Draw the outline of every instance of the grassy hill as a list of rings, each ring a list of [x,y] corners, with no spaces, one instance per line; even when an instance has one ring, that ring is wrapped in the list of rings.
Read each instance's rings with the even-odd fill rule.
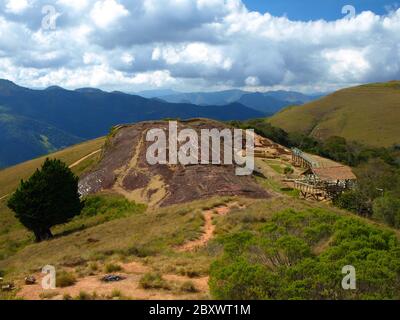
[[[26,179],[33,174],[36,169],[40,167],[44,160],[48,157],[60,159],[68,165],[71,165],[85,156],[101,148],[106,138],[97,139],[81,143],[57,152],[28,161],[21,164],[6,168],[7,169],[0,170],[0,198],[16,189],[21,179]],[[78,175],[83,170],[85,166],[91,162],[90,158],[71,169]]]
[[[125,299],[202,299],[209,298],[232,299],[359,299],[376,298],[399,299],[400,247],[398,231],[325,204],[301,200],[283,187],[280,174],[270,174],[275,168],[261,159],[257,165],[268,178],[257,177],[257,183],[275,196],[257,200],[241,197],[216,197],[158,208],[132,202],[119,195],[101,192],[88,198],[82,213],[67,224],[57,226],[53,229],[54,239],[35,244],[32,235],[15,218],[2,195],[13,191],[21,178],[27,178],[45,159],[40,158],[0,171],[0,276],[16,285],[17,291],[0,293],[0,299],[23,297],[27,299]],[[51,155],[61,159],[71,165],[102,146],[105,139],[98,139],[77,145]],[[40,268],[47,264],[55,265],[60,283],[55,291],[43,291],[39,283],[32,286],[24,285],[24,277],[32,274],[40,280]],[[341,288],[342,267],[349,264],[354,265],[357,271],[357,291],[346,291]],[[98,163],[98,156],[94,155],[74,166],[73,170],[78,176]],[[120,273],[127,279],[115,284],[104,284],[99,279],[107,273]],[[182,250],[183,245],[191,242],[203,244],[194,250]],[[213,230],[207,239],[207,226]]]
[[[316,101],[308,103],[299,107],[291,107],[283,110],[267,120],[273,125],[279,127],[289,132],[299,132],[323,139],[334,135],[343,137],[349,140],[357,141],[372,146],[390,146],[400,142],[400,81],[394,81],[385,83],[377,83],[344,89],[336,92]]]

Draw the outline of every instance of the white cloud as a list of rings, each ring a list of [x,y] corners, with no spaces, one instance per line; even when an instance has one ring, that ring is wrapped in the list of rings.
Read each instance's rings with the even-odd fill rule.
[[[101,28],[105,28],[109,26],[121,17],[129,15],[129,11],[121,4],[114,0],[104,0],[100,1],[97,1],[94,6],[90,14],[91,17],[96,25]]]
[[[158,60],[163,59],[166,63],[171,65],[182,64],[201,64],[207,67],[219,68],[229,70],[232,66],[232,60],[224,56],[224,55],[221,49],[203,43],[199,43],[191,43],[180,46],[169,46],[162,48],[157,48],[153,51],[152,60]]]
[[[259,90],[270,88],[300,89],[309,91],[328,90],[364,82],[382,81],[400,78],[400,9],[390,11],[385,17],[369,12],[362,12],[354,18],[327,22],[323,20],[306,22],[292,21],[285,17],[275,17],[268,13],[249,12],[240,0],[57,0],[54,5],[60,14],[55,31],[41,30],[42,6],[49,3],[45,0],[5,0],[0,10],[0,77],[13,79],[23,85],[100,86],[119,90],[172,85],[181,90],[211,90],[216,88],[247,87]]]
[[[332,77],[343,81],[350,80],[356,82],[361,80],[362,78],[370,68],[369,62],[365,59],[365,55],[362,51],[351,49],[341,49],[337,50],[330,50],[322,54],[325,59],[326,59],[330,66],[329,71]]]
[[[27,0],[7,0],[6,3],[6,11],[15,14],[20,14],[30,6],[30,2]]]
[[[246,78],[245,83],[248,86],[258,86],[260,83],[260,81],[258,77],[251,76]]]

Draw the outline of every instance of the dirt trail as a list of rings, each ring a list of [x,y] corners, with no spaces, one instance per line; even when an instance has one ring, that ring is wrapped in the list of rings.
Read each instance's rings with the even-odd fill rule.
[[[239,205],[236,201],[225,205],[218,206],[209,210],[205,210],[203,213],[205,223],[203,227],[203,232],[200,238],[186,243],[179,247],[178,246],[178,251],[194,251],[199,248],[204,246],[213,238],[215,229],[215,225],[213,223],[213,214],[220,215],[225,215],[229,213],[232,208],[238,208],[242,209],[243,207]]]
[[[8,197],[10,194],[7,194],[5,195],[1,197],[0,196],[0,201]]]
[[[35,285],[24,285],[16,296],[29,300],[40,300],[43,295],[52,295],[51,299],[57,300],[62,299],[65,294],[74,297],[78,296],[82,292],[89,294],[95,293],[99,296],[104,297],[110,297],[116,290],[120,291],[123,296],[133,299],[148,300],[168,300],[197,299],[207,297],[208,293],[208,277],[194,278],[171,274],[163,275],[163,278],[169,283],[174,283],[180,285],[190,280],[198,291],[194,293],[156,289],[145,289],[140,286],[140,279],[144,274],[152,271],[150,267],[144,265],[138,262],[130,262],[121,265],[123,269],[119,274],[125,278],[123,281],[106,283],[101,281],[102,274],[87,276],[79,279],[75,285],[64,288],[58,288],[54,290],[43,290],[41,287],[42,274],[36,274],[35,276],[38,280]]]
[[[71,169],[78,165],[87,159],[96,154],[100,152],[103,149],[99,149],[81,158],[69,166],[70,170]],[[5,195],[0,197],[0,201],[8,197],[11,193]]]
[[[96,154],[100,152],[103,149],[99,149],[95,151],[94,151],[91,153],[83,157],[69,166],[70,169],[78,165],[87,159]]]

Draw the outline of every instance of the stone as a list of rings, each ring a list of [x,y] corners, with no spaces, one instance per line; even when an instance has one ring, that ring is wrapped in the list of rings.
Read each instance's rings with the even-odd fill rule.
[[[25,277],[25,284],[28,285],[32,285],[36,283],[36,278],[33,276],[29,276]]]
[[[116,282],[121,281],[125,279],[126,278],[119,275],[107,274],[109,275],[105,275],[101,280],[104,282]]]

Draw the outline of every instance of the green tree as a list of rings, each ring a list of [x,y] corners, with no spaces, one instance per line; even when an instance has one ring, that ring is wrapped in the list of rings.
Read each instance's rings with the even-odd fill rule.
[[[62,161],[55,159],[46,159],[40,170],[39,169],[26,181],[22,180],[18,188],[8,201],[8,207],[15,212],[16,216],[24,226],[33,232],[38,242],[52,238],[51,227],[59,224],[66,223],[81,212],[83,204],[80,200],[78,189],[78,179]]]
[[[374,201],[373,210],[373,216],[377,219],[383,221],[390,226],[397,228],[400,228],[400,199],[394,197],[392,196],[386,195],[383,197],[378,198]]]

